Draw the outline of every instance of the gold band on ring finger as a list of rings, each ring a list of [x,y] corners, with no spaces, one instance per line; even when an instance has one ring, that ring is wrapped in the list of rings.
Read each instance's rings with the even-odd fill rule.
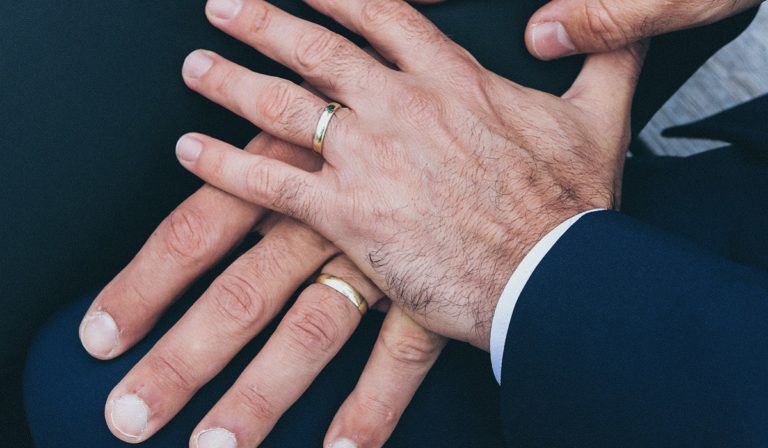
[[[342,295],[352,303],[357,308],[361,315],[365,315],[368,309],[368,303],[356,289],[343,279],[327,274],[322,274],[317,277],[315,282],[330,287]]]
[[[333,102],[329,104],[324,108],[317,125],[313,138],[313,150],[322,156],[324,141],[330,122],[334,115],[342,106],[338,103]]]

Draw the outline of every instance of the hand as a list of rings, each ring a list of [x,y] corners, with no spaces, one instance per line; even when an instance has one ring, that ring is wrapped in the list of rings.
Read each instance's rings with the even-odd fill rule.
[[[169,421],[203,385],[215,376],[249,340],[258,334],[287,303],[294,291],[318,269],[346,280],[374,305],[383,294],[324,238],[295,221],[275,215],[265,217],[265,211],[207,185],[181,204],[159,227],[133,261],[102,291],[90,308],[79,330],[84,346],[94,357],[112,360],[145,336],[166,308],[198,277],[234,247],[256,225],[265,235],[262,241],[229,266],[182,318],[126,376],[111,392],[104,412],[110,429],[120,439],[134,443],[146,440]],[[304,290],[263,349],[219,403],[209,413],[193,432],[190,445],[203,448],[213,440],[235,438],[241,447],[259,444],[282,414],[299,397],[350,336],[360,321],[359,311],[335,291],[315,283]],[[444,340],[427,331],[392,306],[359,383],[338,412],[326,436],[327,444],[344,437],[361,446],[381,446],[387,440],[397,421],[444,346]],[[318,169],[320,160],[310,153],[262,134],[247,147],[248,151],[286,161],[309,170]]]
[[[325,163],[319,172],[311,173],[265,156],[246,154],[218,140],[198,134],[183,136],[176,147],[181,164],[207,181],[245,199],[307,222],[345,252],[377,285],[417,321],[435,332],[488,349],[491,317],[502,290],[520,260],[542,236],[563,221],[585,210],[616,205],[628,137],[630,104],[642,58],[639,47],[589,57],[578,80],[562,98],[524,88],[485,70],[468,54],[407,4],[398,0],[307,0],[310,4],[366,38],[400,72],[383,65],[345,39],[325,29],[292,16],[262,0],[245,0],[240,7],[226,11],[208,6],[213,24],[294,70],[324,94],[348,106],[335,114],[325,141]],[[320,112],[327,102],[297,85],[252,72],[212,53],[199,50],[190,56],[185,78],[192,88],[247,118],[277,137],[308,148]],[[241,106],[253,96],[266,99],[247,109]]]
[[[529,51],[540,59],[549,60],[580,53],[604,52],[621,48],[640,40],[674,31],[700,26],[718,21],[760,4],[762,0],[696,0],[682,1],[654,0],[553,0],[536,12],[530,20],[526,32],[526,40]]]

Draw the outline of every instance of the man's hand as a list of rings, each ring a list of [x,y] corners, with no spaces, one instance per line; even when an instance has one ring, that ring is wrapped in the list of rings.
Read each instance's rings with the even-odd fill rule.
[[[491,317],[503,288],[524,255],[552,228],[582,211],[615,206],[627,143],[630,104],[643,57],[637,47],[590,57],[576,83],[562,98],[527,89],[487,71],[408,4],[398,0],[307,0],[310,4],[366,38],[399,71],[388,68],[336,33],[292,16],[263,0],[209,2],[208,11],[213,24],[301,74],[317,91],[346,105],[331,121],[323,152],[325,163],[320,171],[311,173],[267,157],[247,154],[215,139],[198,134],[181,137],[176,152],[182,165],[211,183],[238,196],[308,223],[345,252],[376,284],[416,320],[436,332],[488,349]],[[312,135],[326,101],[298,85],[252,72],[210,52],[197,50],[188,59],[196,69],[185,74],[189,87],[242,115],[275,136],[305,147],[311,147]],[[253,97],[265,100],[248,108],[241,107]]]
[[[85,348],[95,357],[109,360],[123,353],[145,336],[163,312],[196,278],[212,266],[256,226],[266,236],[224,271],[179,321],[110,393],[105,412],[110,431],[123,440],[134,443],[146,440],[167,423],[201,387],[222,370],[244,345],[259,333],[286,304],[295,290],[318,270],[345,279],[373,304],[382,297],[381,292],[324,238],[302,224],[274,214],[265,218],[265,211],[210,186],[206,185],[184,202],[161,224],[132,262],[100,293],[85,316],[79,332]],[[311,284],[301,294],[257,357],[190,436],[192,447],[254,446],[260,443],[287,408],[295,402],[351,335],[360,321],[359,311],[337,292],[323,285]],[[358,446],[383,446],[446,341],[427,331],[392,306],[358,385],[339,411],[326,436],[327,443],[346,438]],[[261,133],[245,150],[278,159],[309,170],[318,169],[320,160],[310,153]]]
[[[674,31],[710,24],[760,4],[761,0],[554,0],[536,12],[530,20],[526,32],[526,41],[529,51],[540,59],[549,60],[580,53],[593,53],[614,50],[644,39]]]

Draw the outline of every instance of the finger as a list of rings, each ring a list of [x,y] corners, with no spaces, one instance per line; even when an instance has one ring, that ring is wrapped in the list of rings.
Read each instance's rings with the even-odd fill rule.
[[[628,44],[653,36],[705,24],[735,14],[759,3],[759,0],[739,0],[689,1],[673,2],[661,0],[555,0],[548,3],[533,15],[526,31],[526,43],[532,54],[540,59],[549,60],[579,53],[606,52],[624,47]]]
[[[236,440],[238,446],[256,446],[265,438],[281,415],[299,398],[351,336],[361,319],[360,311],[343,295],[326,285],[315,283],[305,289],[283,319],[267,343],[233,386],[200,423],[191,436],[191,446],[197,448],[208,448],[212,440]],[[373,305],[383,294],[344,256],[335,259],[323,268],[323,273],[327,273],[345,280]]]
[[[295,17],[263,0],[209,0],[206,11],[210,21],[216,26],[298,73],[306,80],[330,97],[353,107],[361,97],[357,94],[364,91],[380,89],[389,70],[382,66],[349,40],[318,25]]]
[[[330,197],[331,193],[317,175],[264,156],[249,154],[218,140],[198,134],[187,134],[178,141],[176,153],[181,165],[207,182],[242,199],[279,212],[310,224],[323,223],[325,217],[322,203]]]
[[[463,50],[444,35],[434,24],[408,4],[400,0],[361,0],[357,1],[339,0],[304,0],[316,9],[366,38],[371,45],[388,60],[404,71],[419,71],[434,70],[436,65],[444,63],[447,57],[454,59],[458,55],[467,55]]]
[[[413,321],[397,307],[393,306],[388,313],[370,358],[356,387],[337,413],[326,435],[324,446],[349,448],[354,447],[382,447],[391,434],[416,391],[439,356],[446,343],[445,339],[425,329]]]
[[[80,326],[80,339],[85,349],[93,356],[100,359],[110,359],[123,353],[145,335],[163,312],[189,285],[235,246],[264,214],[264,209],[242,200],[207,184],[186,200],[167,218],[163,221],[134,258],[101,292],[91,305]],[[282,160],[310,170],[318,168],[317,159],[311,154],[261,133],[248,147],[249,151]]]
[[[195,392],[214,377],[239,352],[242,347],[265,327],[284,305],[295,289],[337,250],[331,244],[308,228],[292,220],[284,219],[262,241],[239,258],[218,277],[182,318],[123,379],[110,394],[105,411],[108,425],[116,436],[126,441],[139,442],[149,437],[168,422],[188,401]]]
[[[316,124],[323,110],[328,103],[303,87],[283,79],[255,73],[209,51],[198,50],[191,53],[185,61],[182,71],[185,82],[192,89],[250,121],[258,127],[274,136],[305,148],[311,148]],[[346,127],[341,125],[352,115],[351,109],[345,108],[338,111],[332,122],[326,147],[330,147],[344,135]]]
[[[613,52],[588,56],[585,62],[581,72],[572,86],[562,97],[592,113],[597,113],[609,119],[609,122],[629,119],[633,97],[642,68],[647,48],[647,42],[641,42]]]

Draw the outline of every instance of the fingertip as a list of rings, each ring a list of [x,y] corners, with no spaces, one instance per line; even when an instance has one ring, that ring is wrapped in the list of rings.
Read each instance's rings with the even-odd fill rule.
[[[207,50],[198,49],[193,51],[186,57],[182,66],[182,76],[187,83],[188,83],[203,77],[210,69],[213,65],[215,61],[213,55],[215,54]]]
[[[359,446],[357,443],[350,439],[346,438],[338,438],[325,445],[329,448],[358,448]]]
[[[114,436],[123,441],[128,443],[135,444],[142,442],[149,436],[149,420],[151,412],[145,401],[135,394],[131,393],[127,393],[116,397],[110,397],[105,406],[105,418],[110,431]]]
[[[529,50],[533,55],[539,59],[547,61],[561,58],[573,55],[578,53],[577,49],[565,26],[560,22],[554,21],[529,24],[526,34],[526,43]]]
[[[203,142],[199,135],[200,134],[189,133],[182,136],[177,142],[175,151],[178,159],[184,166],[188,167],[195,163],[198,159],[203,150]]]
[[[83,319],[79,328],[79,335],[81,343],[84,348],[92,357],[102,360],[110,360],[120,354],[117,351],[119,344],[119,331],[116,323],[113,317],[108,313],[101,311],[89,312]]]

